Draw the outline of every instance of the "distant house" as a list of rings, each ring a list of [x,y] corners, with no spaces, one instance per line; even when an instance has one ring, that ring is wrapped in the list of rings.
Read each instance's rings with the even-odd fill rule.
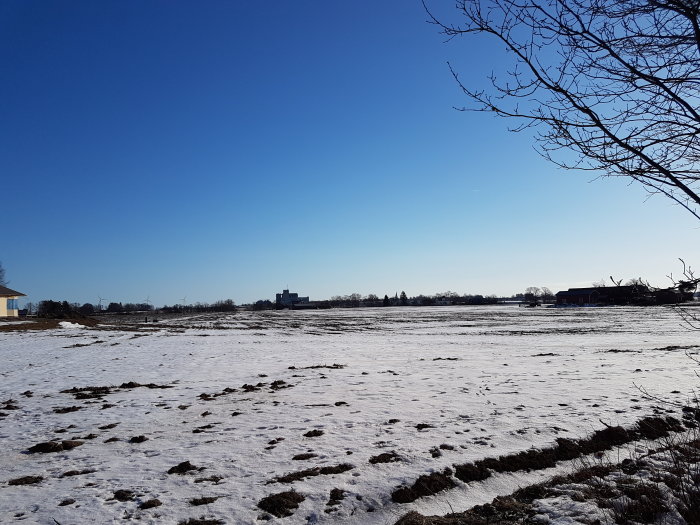
[[[650,290],[647,286],[637,284],[624,286],[579,288],[571,288],[566,291],[561,291],[556,294],[556,305],[561,306],[573,306],[596,305],[604,306],[613,305],[645,305],[678,303],[688,299],[685,295],[673,289]]]
[[[598,304],[600,296],[600,288],[571,288],[566,291],[560,291],[556,293],[556,304],[564,306],[569,305],[576,305],[578,306]]]
[[[276,305],[281,308],[293,308],[294,306],[301,305],[310,304],[309,297],[299,297],[297,293],[290,293],[288,289],[286,289],[281,293],[276,294]]]
[[[0,286],[0,317],[19,317],[19,308],[18,301],[19,297],[26,296],[23,293],[15,291],[3,286]]]

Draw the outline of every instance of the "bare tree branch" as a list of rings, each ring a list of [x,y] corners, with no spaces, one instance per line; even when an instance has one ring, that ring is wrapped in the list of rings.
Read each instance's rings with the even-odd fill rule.
[[[456,69],[449,65],[451,72],[469,102],[462,110],[492,112],[499,116],[519,121],[512,131],[536,128],[540,154],[565,168],[594,170],[609,176],[622,176],[643,185],[651,195],[664,195],[700,219],[700,6],[698,0],[456,0],[458,23],[436,17],[423,0],[429,19],[449,39],[484,33],[504,45],[514,62],[502,81],[497,74],[490,75],[491,90],[479,90],[462,82]],[[560,154],[562,150],[574,151],[575,159]]]

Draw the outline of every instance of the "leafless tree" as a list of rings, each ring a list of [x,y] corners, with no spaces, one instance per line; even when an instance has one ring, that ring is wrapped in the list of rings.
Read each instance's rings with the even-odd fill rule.
[[[0,264],[0,286],[5,286],[9,283],[6,281],[5,274],[5,270],[3,267],[1,261]]]
[[[614,285],[618,287],[622,285],[622,279],[617,280],[612,276],[610,276],[610,280],[612,281]]]
[[[525,294],[528,295],[533,295],[531,296],[536,297],[540,296],[541,291],[542,290],[538,287],[530,286],[532,287],[527,287],[525,290]]]
[[[682,277],[678,278],[671,274],[667,276],[673,284],[673,288],[677,289],[682,293],[691,293],[695,292],[700,284],[700,278],[696,277],[694,271],[683,259],[679,259],[683,266]],[[693,310],[687,309],[679,305],[675,305],[674,307],[687,326],[694,330],[700,330],[700,315]]]
[[[700,68],[700,2],[696,0],[456,0],[456,19],[437,17],[423,0],[429,18],[450,38],[479,34],[490,35],[504,47],[514,62],[504,77],[490,76],[491,88],[483,90],[461,81],[457,70],[450,67],[461,88],[470,100],[464,110],[486,111],[519,120],[513,131],[536,127],[540,152],[548,159],[563,167],[592,170],[607,176],[622,176],[642,184],[651,194],[662,194],[679,204],[700,219]],[[574,161],[569,156],[556,153],[561,149],[575,151]]]

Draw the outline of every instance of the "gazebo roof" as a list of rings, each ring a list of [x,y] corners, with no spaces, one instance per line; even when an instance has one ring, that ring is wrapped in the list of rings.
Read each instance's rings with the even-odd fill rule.
[[[0,297],[5,297],[22,296],[26,296],[26,295],[22,293],[8,288],[4,286],[0,285]]]

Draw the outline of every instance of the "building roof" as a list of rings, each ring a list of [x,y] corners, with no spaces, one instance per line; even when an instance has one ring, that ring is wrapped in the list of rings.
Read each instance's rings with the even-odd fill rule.
[[[0,297],[24,296],[26,296],[26,295],[22,293],[8,288],[4,286],[0,285]]]
[[[566,291],[561,291],[557,292],[556,296],[570,296],[589,295],[593,293],[600,293],[600,288],[571,288]]]
[[[579,288],[570,288],[566,291],[561,291],[556,294],[556,296],[565,296],[588,295],[594,293],[598,293],[602,295],[615,295],[617,296],[626,294],[643,293],[649,292],[649,289],[644,285],[626,285],[622,286],[599,287]]]

